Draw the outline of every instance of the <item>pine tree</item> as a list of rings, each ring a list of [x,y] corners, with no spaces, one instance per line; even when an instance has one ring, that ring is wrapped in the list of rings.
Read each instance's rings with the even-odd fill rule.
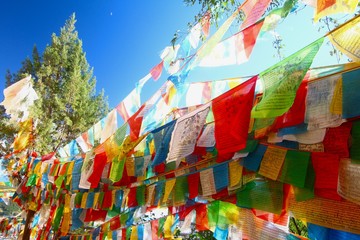
[[[103,92],[97,95],[95,87],[96,83],[96,79],[93,75],[93,70],[89,65],[86,59],[86,55],[82,48],[82,42],[79,38],[75,26],[76,21],[74,13],[66,22],[59,35],[53,34],[51,44],[47,46],[41,58],[39,56],[35,47],[33,53],[33,60],[29,69],[33,72],[34,86],[39,96],[31,110],[36,125],[35,130],[35,136],[34,149],[43,154],[53,151],[74,139],[81,133],[85,131],[108,112],[107,102]],[[23,66],[30,66],[25,59]]]

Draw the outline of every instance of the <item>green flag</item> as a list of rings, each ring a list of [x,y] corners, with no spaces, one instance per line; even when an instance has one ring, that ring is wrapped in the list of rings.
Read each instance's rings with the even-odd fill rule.
[[[252,110],[252,118],[271,118],[280,116],[286,112],[293,104],[298,88],[323,42],[324,38],[321,38],[292,55],[266,70],[260,74],[260,79],[262,80],[263,88],[263,95],[261,100]]]

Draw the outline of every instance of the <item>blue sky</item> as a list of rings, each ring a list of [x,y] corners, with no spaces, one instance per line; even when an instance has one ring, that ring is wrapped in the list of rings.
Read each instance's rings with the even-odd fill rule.
[[[51,33],[59,34],[60,28],[74,11],[77,19],[76,27],[83,42],[83,47],[89,63],[94,69],[94,74],[97,79],[97,89],[105,88],[105,94],[109,96],[110,107],[114,107],[118,103],[134,88],[136,82],[148,73],[153,66],[160,62],[159,54],[163,48],[169,44],[176,30],[186,30],[188,22],[192,21],[195,14],[199,9],[195,7],[188,7],[180,0],[125,1],[113,0],[93,0],[89,1],[81,0],[34,0],[30,1],[24,0],[2,1],[0,11],[0,89],[4,89],[5,73],[8,68],[14,73],[21,67],[21,63],[27,56],[31,56],[33,45],[36,44],[40,52],[51,42]],[[1,92],[0,101],[4,98]]]
[[[66,0],[60,1],[56,0],[36,0],[30,1],[21,0],[17,1],[4,1],[0,10],[0,90],[4,87],[6,69],[16,72],[20,68],[22,60],[31,55],[33,45],[36,44],[41,53],[50,42],[52,32],[58,34],[65,21],[75,11],[77,22],[76,27],[83,42],[83,47],[89,63],[94,69],[94,74],[97,79],[97,90],[104,89],[109,99],[110,107],[114,107],[135,87],[135,83],[147,74],[151,68],[161,61],[159,55],[164,47],[168,46],[176,30],[187,31],[187,22],[192,22],[199,9],[198,7],[186,7],[182,0],[125,1],[113,0],[102,1],[98,0],[89,1],[81,0],[74,1]],[[211,80],[256,74],[276,63],[278,59],[273,56],[275,52],[272,46],[273,37],[268,32],[259,39],[249,62],[242,65],[222,68],[196,68],[189,76],[189,81],[198,81]],[[298,14],[292,14],[282,22],[277,31],[283,36],[285,47],[284,55],[287,56],[305,46],[324,34],[317,31],[318,26],[312,23],[313,8],[307,7]],[[314,65],[336,64],[335,58],[328,55],[329,47],[324,46],[315,60]],[[158,82],[150,81],[146,86],[144,94],[151,95],[167,77],[163,76]],[[231,31],[235,34],[237,28],[233,27]],[[0,99],[4,99],[2,93]]]

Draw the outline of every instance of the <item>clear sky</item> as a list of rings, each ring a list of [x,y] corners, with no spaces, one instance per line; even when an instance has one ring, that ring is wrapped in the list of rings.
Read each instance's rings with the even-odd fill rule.
[[[115,107],[134,87],[136,82],[147,74],[151,68],[161,61],[159,55],[164,47],[168,46],[176,30],[187,31],[187,22],[192,22],[199,9],[198,7],[186,7],[182,0],[123,1],[117,0],[93,0],[89,1],[81,0],[31,0],[18,0],[14,1],[3,1],[0,11],[0,90],[4,87],[6,69],[16,72],[20,68],[22,60],[31,55],[32,49],[35,43],[41,54],[45,46],[50,43],[52,32],[59,34],[60,29],[72,13],[76,13],[77,22],[76,27],[83,42],[83,47],[89,63],[94,69],[94,74],[97,79],[97,89],[104,89],[109,99],[110,107]],[[267,33],[259,39],[249,62],[239,66],[210,69],[199,68],[190,73],[189,80],[196,81],[211,80],[256,74],[276,63],[278,59],[274,57],[275,51],[272,47],[273,37]],[[317,31],[318,26],[312,23],[313,8],[307,7],[298,14],[292,14],[282,22],[277,30],[283,36],[285,47],[284,55],[287,56],[305,46],[324,34]],[[335,58],[328,56],[329,47],[325,46],[315,60],[315,65],[336,64]],[[159,87],[166,77],[165,75],[157,82],[150,81],[145,89],[150,95]],[[236,28],[231,28],[233,34]],[[1,93],[0,101],[4,98]]]

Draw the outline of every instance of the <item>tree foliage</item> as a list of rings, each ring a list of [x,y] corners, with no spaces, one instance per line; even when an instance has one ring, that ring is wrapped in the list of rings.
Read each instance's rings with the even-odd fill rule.
[[[35,90],[40,97],[30,109],[30,117],[33,117],[35,125],[34,136],[35,134],[35,140],[32,147],[37,151],[43,154],[54,151],[59,147],[69,142],[85,131],[106,114],[108,110],[107,100],[103,91],[99,94],[96,93],[96,79],[93,74],[93,70],[89,65],[82,47],[82,42],[79,38],[75,26],[76,21],[74,13],[66,22],[59,35],[53,33],[51,37],[51,42],[45,49],[41,57],[35,45],[32,54],[32,58],[27,57],[22,63],[21,69],[15,74],[8,76],[7,83],[13,83],[21,79],[26,75],[31,74]]]

